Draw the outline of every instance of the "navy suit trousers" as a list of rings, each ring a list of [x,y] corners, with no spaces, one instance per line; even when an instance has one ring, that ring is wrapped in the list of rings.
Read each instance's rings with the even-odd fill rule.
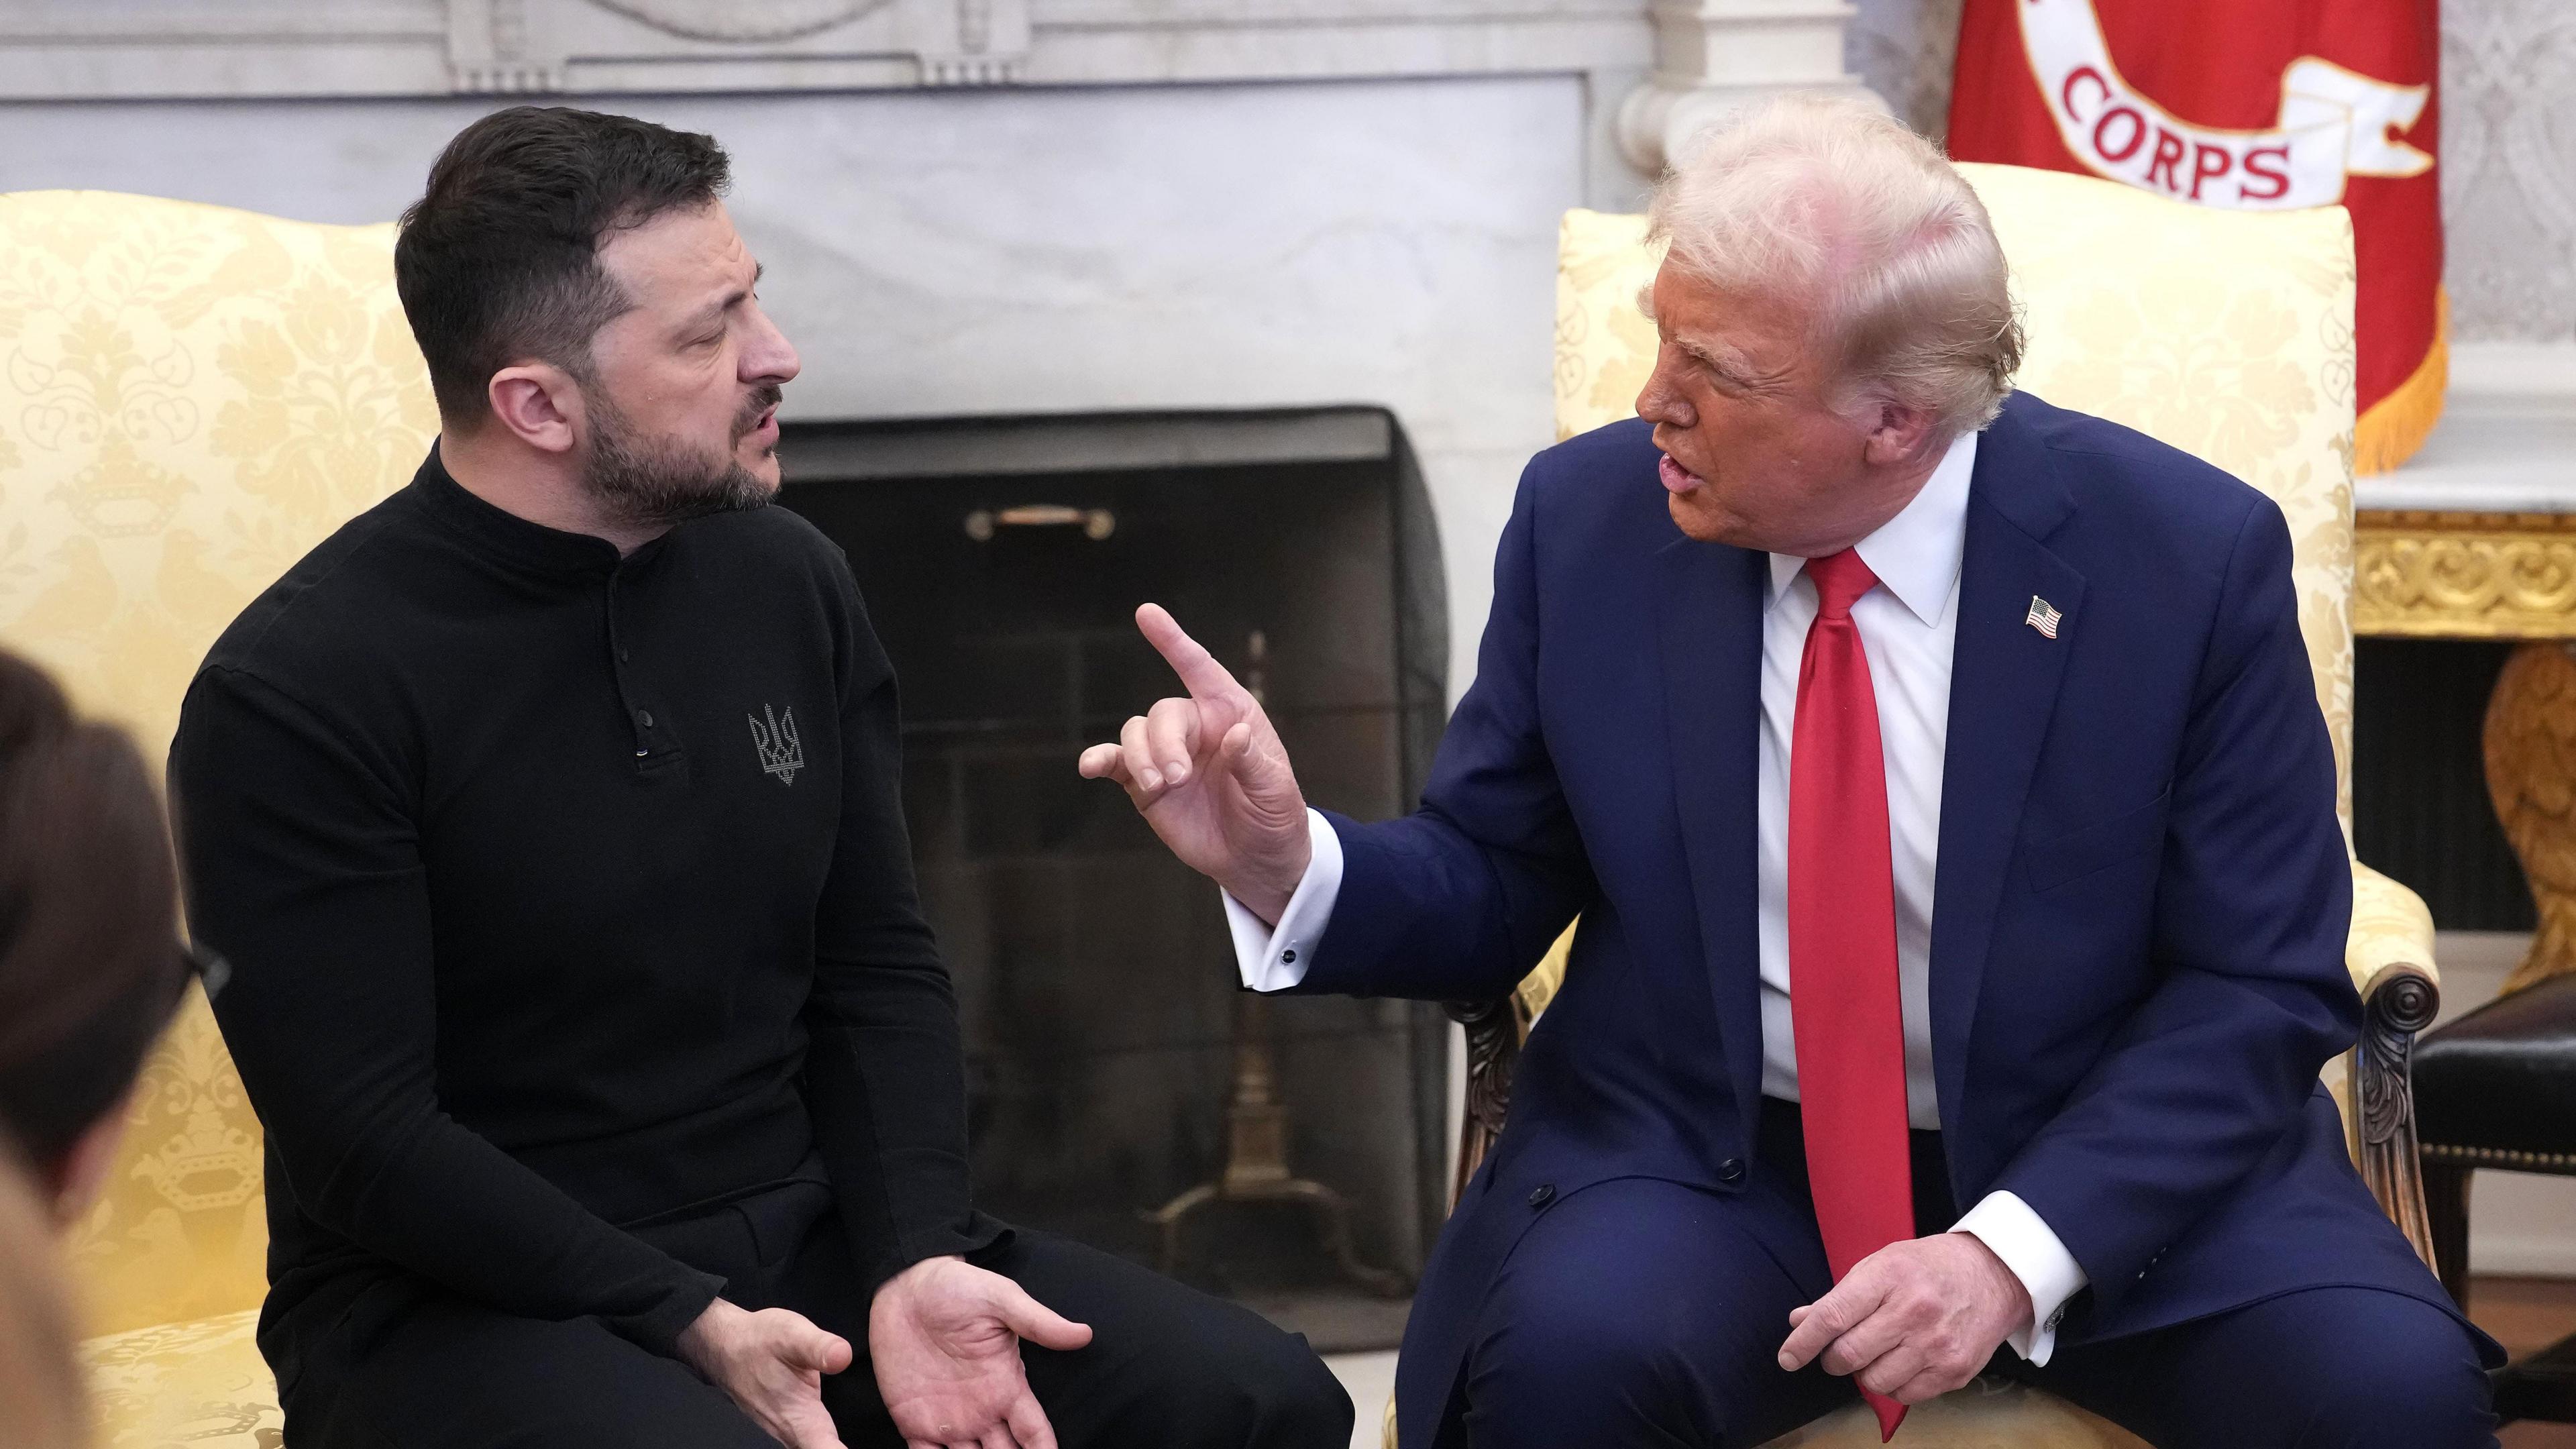
[[[1752,1447],[1859,1399],[1850,1382],[1814,1367],[1786,1374],[1775,1363],[1791,1312],[1831,1286],[1809,1199],[1794,1106],[1765,1101],[1761,1148],[1746,1191],[1725,1196],[1654,1178],[1616,1179],[1530,1205],[1536,1217],[1495,1281],[1478,1319],[1438,1449],[1561,1449],[1564,1445]],[[2209,1318],[2111,1341],[2063,1345],[2043,1369],[2001,1348],[1989,1372],[2026,1380],[2120,1424],[2162,1449],[2464,1449],[2495,1444],[2480,1347],[2455,1319],[2416,1298],[2368,1287],[2314,1287]],[[1914,1134],[1917,1230],[1936,1233],[1954,1221],[1936,1134]]]

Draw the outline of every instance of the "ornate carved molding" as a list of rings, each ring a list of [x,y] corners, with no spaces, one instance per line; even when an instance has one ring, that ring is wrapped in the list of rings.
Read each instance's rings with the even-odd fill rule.
[[[887,0],[592,0],[596,5],[679,37],[718,42],[784,41],[813,35],[848,22],[882,6]]]
[[[2498,822],[2525,876],[2535,904],[2538,925],[2523,960],[2501,988],[2503,994],[2576,971],[2576,802],[2571,802],[2568,784],[2576,752],[2576,646],[2564,641],[2532,641],[2515,650],[2500,673],[2488,705],[2482,733],[2483,764]]]
[[[1555,73],[1596,75],[1615,94],[1654,54],[1646,0],[224,0],[20,0],[0,7],[0,94],[15,100],[214,97],[403,96],[475,93],[852,90],[1019,83],[1069,85]],[[1818,44],[1840,50],[1839,29]],[[1782,0],[1794,8],[1831,0]]]
[[[2355,630],[2373,636],[2548,639],[2576,637],[2576,515],[2407,512],[2364,510],[2356,518]]]
[[[506,93],[578,90],[939,86],[1003,84],[1018,79],[1032,41],[1026,0],[447,0],[449,61],[453,90]]]
[[[1885,102],[1845,69],[1845,31],[1856,11],[1844,0],[1654,0],[1650,13],[1654,29],[1656,62],[1653,74],[1625,98],[1617,118],[1617,136],[1624,157],[1643,174],[1658,175],[1693,135],[1738,107],[1792,89],[1844,91],[1884,107]]]

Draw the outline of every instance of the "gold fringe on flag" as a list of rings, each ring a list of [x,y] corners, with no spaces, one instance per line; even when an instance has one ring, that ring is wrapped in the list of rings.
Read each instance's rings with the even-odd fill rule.
[[[2407,380],[2364,412],[2357,420],[2354,465],[2357,475],[2390,472],[2417,452],[2442,415],[2447,386],[2449,309],[2446,289],[2437,289],[2436,331],[2425,357]]]

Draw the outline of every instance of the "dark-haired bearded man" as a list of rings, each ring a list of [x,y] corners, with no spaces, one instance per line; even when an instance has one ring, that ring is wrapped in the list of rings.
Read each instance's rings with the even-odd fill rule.
[[[714,141],[616,116],[518,107],[469,126],[438,160],[396,246],[397,283],[438,394],[443,434],[412,484],[336,533],[258,599],[218,642],[190,689],[171,762],[194,931],[235,967],[215,1011],[267,1132],[271,1290],[259,1329],[297,1447],[720,1446],[1337,1446],[1348,1443],[1351,1403],[1305,1345],[1252,1315],[1099,1253],[984,1218],[970,1203],[956,1002],[917,901],[899,799],[894,681],[839,550],[777,508],[776,407],[799,362],[754,295],[760,270],[720,204],[729,165]]]

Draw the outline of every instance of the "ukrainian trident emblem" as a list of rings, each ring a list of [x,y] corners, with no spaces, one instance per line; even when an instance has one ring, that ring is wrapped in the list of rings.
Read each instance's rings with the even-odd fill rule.
[[[765,703],[764,712],[768,716],[765,728],[762,716],[746,715],[763,771],[779,776],[783,785],[792,785],[794,774],[806,766],[791,707],[781,715]]]

